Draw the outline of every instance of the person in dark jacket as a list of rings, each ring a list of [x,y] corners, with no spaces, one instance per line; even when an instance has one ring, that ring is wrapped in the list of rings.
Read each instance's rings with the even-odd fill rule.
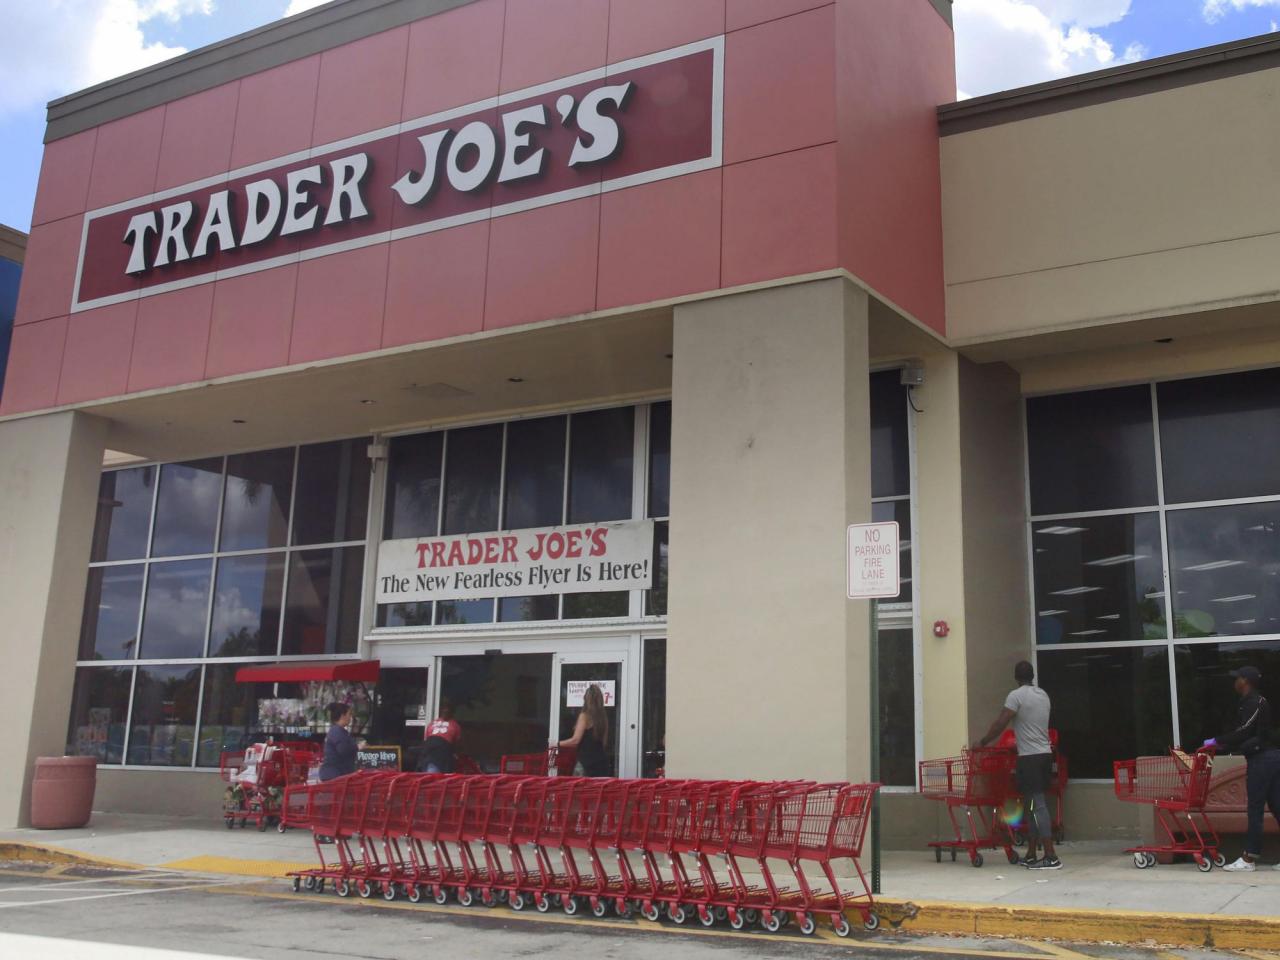
[[[352,721],[352,710],[349,704],[333,703],[328,706],[327,710],[331,725],[325,739],[323,760],[319,773],[319,778],[322,782],[353,773],[356,769],[359,745],[348,729]]]
[[[1235,726],[1228,732],[1204,742],[1204,747],[1245,755],[1247,762],[1247,830],[1245,851],[1239,859],[1223,869],[1235,872],[1253,872],[1261,855],[1265,807],[1269,809],[1280,825],[1280,750],[1275,747],[1271,706],[1258,690],[1262,678],[1259,670],[1251,665],[1230,672],[1240,699]]]
[[[568,739],[559,741],[558,748],[577,748],[577,760],[586,777],[610,777],[612,768],[607,755],[608,731],[608,719],[600,687],[592,683],[585,691],[582,709],[577,718],[573,735]]]

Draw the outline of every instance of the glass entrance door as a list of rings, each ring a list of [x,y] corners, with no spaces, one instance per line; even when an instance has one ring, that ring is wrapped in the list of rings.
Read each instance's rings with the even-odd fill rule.
[[[556,656],[552,729],[558,731],[558,739],[567,739],[572,736],[587,688],[593,685],[599,687],[604,698],[608,731],[606,741],[606,752],[611,776],[634,777],[638,775],[636,723],[636,706],[629,694],[628,656],[626,652]]]

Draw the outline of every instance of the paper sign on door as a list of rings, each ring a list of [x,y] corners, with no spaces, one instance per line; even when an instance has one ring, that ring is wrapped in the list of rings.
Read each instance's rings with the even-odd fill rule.
[[[583,708],[586,690],[593,685],[599,687],[603,696],[605,707],[612,707],[616,706],[615,695],[615,680],[586,680],[584,681],[567,681],[566,700],[566,706],[570,708]]]

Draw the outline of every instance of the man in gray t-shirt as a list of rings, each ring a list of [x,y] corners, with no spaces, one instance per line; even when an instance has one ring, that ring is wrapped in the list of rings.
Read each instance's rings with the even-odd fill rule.
[[[1060,869],[1062,865],[1056,854],[1052,836],[1052,826],[1045,795],[1052,779],[1053,755],[1049,732],[1051,705],[1049,696],[1034,684],[1034,670],[1030,662],[1022,661],[1014,668],[1015,679],[1019,686],[1009,693],[1001,713],[977,746],[982,749],[996,740],[1007,726],[1012,723],[1017,743],[1017,786],[1023,797],[1023,816],[1027,826],[1028,848],[1022,864],[1033,869]],[[1037,847],[1042,842],[1044,849],[1044,858],[1036,858]]]

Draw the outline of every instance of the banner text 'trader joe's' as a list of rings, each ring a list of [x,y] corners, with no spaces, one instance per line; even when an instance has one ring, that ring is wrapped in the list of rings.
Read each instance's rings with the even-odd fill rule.
[[[652,588],[653,580],[654,523],[647,520],[541,528],[480,534],[383,541],[378,554],[376,602],[380,604],[573,593],[606,592]]]

